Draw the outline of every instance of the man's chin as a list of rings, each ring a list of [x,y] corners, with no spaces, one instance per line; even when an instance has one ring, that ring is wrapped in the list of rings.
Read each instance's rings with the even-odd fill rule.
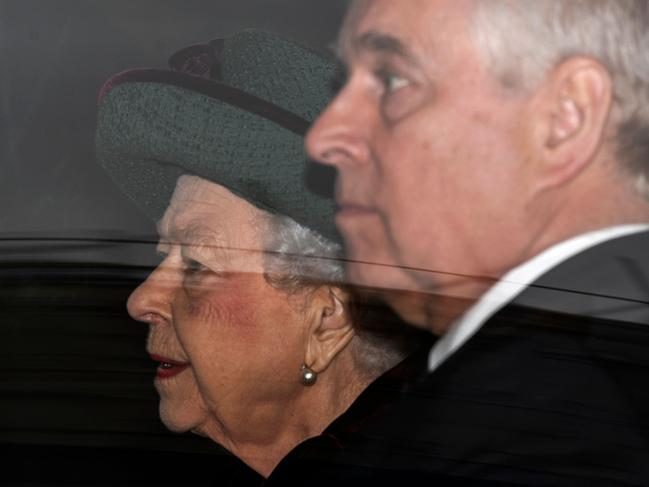
[[[383,301],[390,306],[404,321],[413,326],[431,331],[431,319],[429,311],[430,303],[430,297],[418,292],[404,291],[397,291],[384,290],[381,292]]]
[[[354,261],[348,263],[346,269],[346,277],[348,283],[364,288],[365,293],[369,292],[390,306],[404,321],[413,326],[427,330],[437,335],[443,335],[454,320],[474,303],[472,296],[464,296],[462,286],[450,286],[455,293],[448,295],[437,290],[425,289],[423,285],[415,280],[401,268],[394,266],[370,264]]]
[[[382,263],[379,261],[365,261],[351,257],[346,263],[345,273],[346,275],[346,281],[350,284],[360,286],[384,289],[391,291],[420,291],[423,289],[400,267],[395,265]]]
[[[381,281],[380,269],[375,268],[366,264],[356,261],[351,260],[346,263],[345,274],[345,280],[350,284],[358,286],[371,287],[380,287]]]

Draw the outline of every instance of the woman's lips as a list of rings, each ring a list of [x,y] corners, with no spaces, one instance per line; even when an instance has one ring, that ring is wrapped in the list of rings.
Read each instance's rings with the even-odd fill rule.
[[[177,375],[189,367],[189,363],[185,363],[179,362],[169,358],[153,354],[150,354],[151,359],[155,361],[160,363],[156,371],[156,377],[160,379],[166,379]]]

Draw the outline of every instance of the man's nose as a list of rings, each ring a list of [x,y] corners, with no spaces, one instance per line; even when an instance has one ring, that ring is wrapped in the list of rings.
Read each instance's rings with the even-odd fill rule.
[[[372,109],[360,94],[354,94],[354,89],[348,85],[336,97],[314,123],[308,133],[305,140],[306,149],[310,157],[318,162],[335,166],[340,169],[343,165],[360,164],[368,162],[370,154],[368,143],[372,125]]]
[[[127,309],[129,314],[133,319],[150,324],[159,324],[163,322],[171,320],[171,303],[173,298],[173,294],[179,285],[178,271],[173,266],[166,264],[166,260],[159,264],[143,283],[138,286],[131,294],[127,302]]]

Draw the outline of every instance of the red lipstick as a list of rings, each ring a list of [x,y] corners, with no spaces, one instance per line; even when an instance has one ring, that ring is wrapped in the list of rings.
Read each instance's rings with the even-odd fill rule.
[[[160,363],[156,371],[156,377],[160,379],[164,379],[172,377],[177,375],[189,367],[189,363],[185,363],[179,362],[169,358],[153,354],[150,354],[150,358],[155,361]]]

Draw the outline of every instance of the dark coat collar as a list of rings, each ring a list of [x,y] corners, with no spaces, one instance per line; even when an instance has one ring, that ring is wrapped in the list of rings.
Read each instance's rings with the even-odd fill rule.
[[[513,305],[546,311],[631,323],[649,324],[649,232],[643,232],[608,241],[584,251],[553,268],[537,280],[513,301]]]

